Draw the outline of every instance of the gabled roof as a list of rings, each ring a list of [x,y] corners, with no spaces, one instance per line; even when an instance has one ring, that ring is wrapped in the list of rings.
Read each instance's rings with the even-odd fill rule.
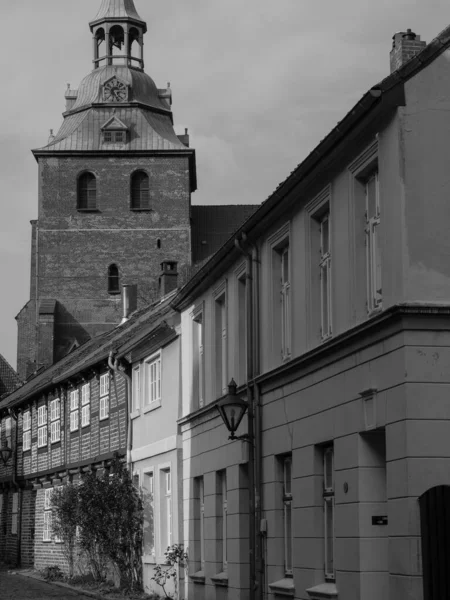
[[[171,315],[177,317],[170,305],[173,295],[163,301],[155,303],[135,312],[127,322],[87,342],[74,350],[58,362],[41,372],[14,391],[0,401],[0,409],[15,406],[27,401],[56,385],[62,383],[88,369],[100,364],[106,360],[111,352],[120,353],[120,349],[125,346],[132,347],[134,337],[137,343],[141,342],[144,335],[148,335],[164,321],[168,321],[163,330],[167,334]]]
[[[16,389],[17,387],[21,385],[21,381],[18,375],[4,357],[0,353],[0,398],[4,395],[10,393]]]
[[[404,84],[421,71],[450,47],[450,25],[419,53],[408,61],[404,65],[368,90],[358,102],[336,126],[294,170],[225,243],[186,284],[177,295],[172,304],[178,310],[182,310],[213,281],[216,276],[236,260],[239,255],[234,243],[235,238],[244,234],[253,239],[262,233],[280,213],[275,211],[285,210],[289,207],[288,200],[289,193],[295,186],[297,191],[317,177],[320,173],[341,149],[356,129],[370,119],[387,113],[396,107],[405,105]]]
[[[193,262],[197,263],[202,261],[216,252],[252,213],[257,209],[259,205],[218,205],[214,206],[198,205],[191,206],[192,228],[192,246]]]
[[[116,129],[124,130],[128,130],[128,128],[116,115],[112,115],[101,127],[101,130],[118,130]]]

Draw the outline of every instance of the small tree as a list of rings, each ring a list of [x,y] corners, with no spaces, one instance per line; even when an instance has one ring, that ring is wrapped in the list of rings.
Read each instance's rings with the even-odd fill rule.
[[[68,564],[69,572],[69,579],[73,578],[74,572],[74,557],[76,542],[76,532],[78,521],[79,503],[78,488],[71,483],[55,488],[51,496],[51,505],[54,517],[52,524],[53,534],[62,541],[62,549]]]
[[[86,554],[92,573],[97,580],[104,580],[106,577],[108,561],[112,562],[118,572],[121,588],[143,590],[142,556],[143,514],[142,502],[127,470],[117,456],[112,461],[110,475],[106,470],[100,478],[94,473],[89,473],[84,476],[79,489],[80,508],[79,513],[80,535],[80,546]]]
[[[165,565],[157,564],[155,567],[155,573],[151,579],[162,588],[166,598],[171,598],[166,589],[167,584],[169,583],[172,578],[175,586],[175,597],[177,594],[177,572],[178,568],[186,568],[188,561],[188,555],[184,550],[183,545],[179,544],[173,544],[172,546],[168,547],[165,553],[166,563]]]

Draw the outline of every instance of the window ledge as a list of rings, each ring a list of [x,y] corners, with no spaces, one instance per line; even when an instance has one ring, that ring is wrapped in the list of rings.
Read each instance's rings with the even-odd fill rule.
[[[205,584],[205,575],[203,570],[197,572],[192,574],[189,576],[191,580],[195,583],[201,584]]]
[[[132,208],[131,206],[130,210],[133,212],[150,212],[153,210],[150,208]]]
[[[105,421],[109,419],[109,413],[108,415],[103,417],[99,417],[99,421],[101,422]]]
[[[130,413],[130,419],[132,420],[140,416],[140,409],[136,409],[136,410]]]
[[[335,583],[329,582],[327,583],[323,583],[311,588],[307,589],[306,591],[312,600],[319,600],[326,599],[326,600],[338,598],[338,592]]]
[[[211,577],[212,582],[216,585],[219,586],[224,586],[224,587],[228,586],[228,573],[226,572],[221,572]]]
[[[143,413],[145,414],[160,407],[161,407],[161,401],[158,401],[154,402],[149,405],[148,405],[143,408]]]
[[[280,595],[285,596],[294,597],[295,591],[294,582],[292,578],[286,577],[280,580],[269,584],[269,587],[272,593],[276,595]]]
[[[101,211],[97,208],[93,209],[89,208],[77,208],[78,213],[79,212],[88,213],[98,213]]]

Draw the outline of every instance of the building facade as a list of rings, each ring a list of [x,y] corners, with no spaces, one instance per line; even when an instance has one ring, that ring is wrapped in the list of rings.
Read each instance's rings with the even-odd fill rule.
[[[189,597],[216,598],[294,597],[302,600],[330,598],[361,600],[439,597],[438,582],[445,581],[448,532],[432,524],[445,519],[444,499],[450,484],[447,433],[450,423],[447,409],[450,275],[447,263],[448,183],[444,146],[450,126],[444,100],[449,94],[449,29],[427,45],[410,31],[393,37],[392,74],[372,89],[206,265],[178,294],[173,304],[182,314],[183,416],[180,422],[183,440],[185,524],[185,543],[190,549]],[[246,398],[248,413],[236,433],[245,438],[232,442],[217,409],[235,396],[226,387],[232,377],[238,383],[237,396]]]

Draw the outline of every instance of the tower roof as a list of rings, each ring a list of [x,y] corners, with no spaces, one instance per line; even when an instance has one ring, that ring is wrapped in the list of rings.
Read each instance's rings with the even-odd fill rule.
[[[95,18],[90,24],[91,28],[99,22],[103,21],[128,20],[139,23],[146,29],[146,23],[139,15],[134,4],[134,0],[102,0],[101,6]]]

